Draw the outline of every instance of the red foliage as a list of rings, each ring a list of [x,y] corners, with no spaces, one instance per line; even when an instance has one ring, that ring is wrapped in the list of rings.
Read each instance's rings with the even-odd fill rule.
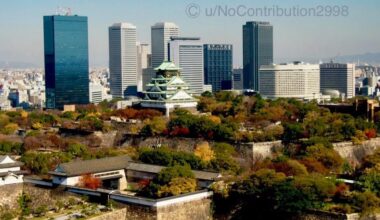
[[[149,185],[150,184],[150,180],[148,179],[143,179],[139,181],[138,184],[139,188],[143,188]]]
[[[100,187],[101,185],[101,180],[99,178],[92,176],[94,175],[88,174],[86,174],[81,176],[79,182],[79,186],[90,189],[96,189]]]
[[[364,132],[367,138],[370,139],[375,138],[377,135],[377,133],[375,129],[373,128],[371,129],[366,129]]]
[[[142,120],[147,119],[151,119],[158,116],[162,116],[162,113],[159,111],[151,109],[143,109],[139,110],[132,108],[126,108],[124,109],[116,110],[115,115],[121,117],[128,119],[138,119]]]
[[[177,127],[174,127],[170,133],[170,135],[177,136],[186,136],[190,134],[190,130],[186,127],[181,127],[175,126]]]
[[[335,196],[340,197],[345,195],[345,193],[347,193],[349,189],[349,187],[344,183],[340,183],[340,184],[336,186],[335,195]]]

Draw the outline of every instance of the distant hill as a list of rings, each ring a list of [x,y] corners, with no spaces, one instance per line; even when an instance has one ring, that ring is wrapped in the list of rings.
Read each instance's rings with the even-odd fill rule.
[[[380,53],[364,53],[366,54],[348,55],[342,56],[338,56],[336,59],[337,62],[341,62],[348,63],[346,62],[352,63],[356,63],[359,61],[360,64],[364,64],[365,63],[373,65],[379,65],[380,63]]]
[[[17,62],[13,61],[9,62],[4,61],[0,61],[0,68],[21,68],[19,69],[28,68],[38,68],[42,66],[39,66],[33,63],[23,62]]]

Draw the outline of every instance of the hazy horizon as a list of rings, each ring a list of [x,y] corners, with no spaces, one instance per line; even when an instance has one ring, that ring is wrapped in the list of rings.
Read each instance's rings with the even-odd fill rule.
[[[274,27],[274,56],[275,62],[284,62],[294,60],[300,60],[318,62],[319,60],[333,58],[337,56],[351,55],[380,52],[380,36],[378,10],[380,2],[372,0],[357,1],[353,0],[313,1],[288,0],[278,1],[247,1],[210,0],[205,2],[199,0],[189,1],[167,0],[168,1],[147,0],[143,2],[131,0],[39,0],[35,1],[19,0],[3,0],[3,10],[0,16],[0,26],[2,30],[0,37],[0,62],[11,62],[28,63],[43,67],[43,15],[54,15],[58,6],[71,8],[73,13],[88,17],[89,23],[89,42],[90,66],[108,66],[108,26],[118,22],[128,22],[137,26],[138,41],[150,43],[150,26],[157,22],[164,21],[174,22],[179,26],[181,36],[195,36],[200,37],[204,43],[221,43],[234,44],[234,67],[242,65],[242,26],[245,22],[254,20],[271,22]],[[283,8],[316,8],[320,6],[348,6],[348,16],[288,16],[207,16],[204,12],[217,6],[235,9],[242,6],[246,8],[270,8],[277,6]],[[195,18],[186,13],[187,8],[194,5],[201,8],[201,14]]]

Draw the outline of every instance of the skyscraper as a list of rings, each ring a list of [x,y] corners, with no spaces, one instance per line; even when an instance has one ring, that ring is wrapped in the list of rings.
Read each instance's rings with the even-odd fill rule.
[[[232,45],[228,44],[204,44],[204,64],[205,84],[209,84],[212,85],[212,91],[215,92],[225,89],[231,89],[232,87]]]
[[[332,63],[325,63],[320,65],[320,86],[321,92],[325,92],[327,90],[338,90],[341,95],[345,95],[347,98],[351,98],[355,96],[355,64],[342,64],[336,63],[330,62]]]
[[[143,71],[150,67],[150,58],[151,56],[149,44],[143,43],[138,43],[137,46],[137,90],[140,92],[144,91],[143,90]]]
[[[268,22],[258,22],[254,21],[252,22],[247,22],[243,27],[243,83],[244,89],[252,89],[258,91],[259,86],[258,83],[258,77],[260,66],[265,65],[270,65],[273,61],[273,26]]]
[[[160,22],[158,23],[157,23],[151,27],[151,31],[152,61],[152,67],[155,68],[161,65],[163,61],[168,61],[168,44],[170,40],[171,37],[178,37],[179,35],[179,29],[177,25],[173,23],[167,22]]]
[[[89,72],[88,49],[88,21],[87,17],[81,16],[44,16],[44,48],[46,95],[46,108],[57,108],[61,109],[66,104],[87,104],[89,101]]]
[[[116,23],[109,27],[109,58],[110,80],[110,85],[111,93],[113,97],[121,98],[125,98],[127,96],[132,95],[132,96],[137,94],[137,62],[136,31],[136,27],[129,23]]]
[[[203,49],[203,45],[199,38],[183,37],[172,37],[169,46],[169,60],[175,63],[181,70],[181,75],[185,82],[189,84],[189,93],[197,95],[203,94],[204,76],[204,68]]]

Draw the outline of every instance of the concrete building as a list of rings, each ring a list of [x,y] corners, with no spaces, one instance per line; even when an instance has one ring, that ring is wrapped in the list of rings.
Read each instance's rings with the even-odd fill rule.
[[[258,91],[259,86],[258,79],[259,70],[262,65],[269,65],[273,63],[273,26],[268,22],[260,22],[254,21],[252,22],[247,22],[243,27],[243,81],[244,89],[249,89],[253,90]]]
[[[167,61],[169,60],[168,51],[168,44],[170,40],[171,37],[178,37],[179,35],[179,29],[177,25],[173,23],[169,22],[160,22],[158,23],[157,23],[151,27],[151,35],[152,57],[152,67],[155,68],[161,65],[162,62]]]
[[[205,84],[209,84],[212,85],[212,91],[217,92],[221,90],[228,90],[232,89],[232,74],[233,52],[233,46],[230,44],[204,44],[204,70]]]
[[[236,90],[243,90],[243,69],[241,68],[236,68],[238,69],[233,69],[233,89]]]
[[[319,98],[320,94],[320,72],[319,65],[306,64],[299,62],[295,62],[290,64],[268,65],[261,66],[259,73],[259,91],[262,96],[268,98],[287,98],[308,99],[312,99]]]
[[[181,70],[181,76],[185,82],[189,85],[189,93],[195,95],[199,95],[203,93],[204,77],[204,66],[203,49],[203,45],[199,38],[195,37],[172,37],[169,43],[169,60],[177,65]]]
[[[62,109],[64,105],[71,104],[89,104],[89,77],[88,32],[88,19],[84,16],[66,16],[56,15],[54,16],[44,16],[44,53],[45,69],[46,103],[46,108],[53,108]]]
[[[138,43],[137,46],[137,90],[138,92],[142,92],[143,90],[143,71],[148,68],[151,67],[151,62],[150,57],[151,59],[150,45],[148,44],[142,43]]]
[[[54,171],[48,173],[53,176],[52,182],[57,185],[72,186],[77,186],[80,182],[80,178],[84,175],[89,174],[100,179],[102,183],[102,188],[106,189],[123,190],[127,188],[126,176],[125,169],[131,159],[127,156],[120,156],[116,157],[108,157],[100,159],[80,161],[76,161],[65,163],[59,164]]]
[[[342,64],[336,63],[330,62],[332,63],[325,63],[320,65],[320,89],[323,94],[327,90],[338,90],[342,96],[344,94],[346,98],[351,98],[355,96],[355,64]]]
[[[90,83],[90,103],[98,104],[104,100],[103,95],[103,87],[102,85]]]
[[[130,95],[137,95],[137,63],[136,32],[136,28],[133,24],[127,23],[116,23],[109,27],[109,60],[110,82],[110,87],[111,93],[113,98],[124,98]]]

